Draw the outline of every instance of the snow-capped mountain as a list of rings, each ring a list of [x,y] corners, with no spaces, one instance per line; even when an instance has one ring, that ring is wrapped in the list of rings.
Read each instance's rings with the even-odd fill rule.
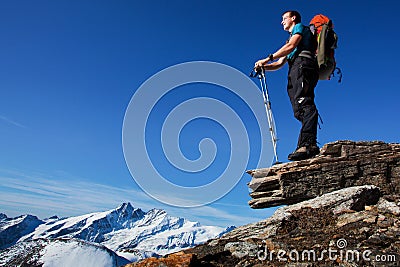
[[[121,229],[134,227],[135,223],[142,218],[146,214],[140,209],[134,209],[130,203],[124,203],[120,206],[113,210],[102,212],[88,214],[74,217],[58,219],[50,219],[45,223],[40,225],[33,231],[29,234],[23,237],[18,241],[41,238],[53,238],[64,237],[77,238],[88,241],[100,243],[104,242],[104,235]]]
[[[9,218],[4,214],[0,213],[0,249],[6,248],[12,245],[22,237],[31,232],[38,226],[44,223],[44,221],[40,220],[35,216],[29,215],[25,215],[19,216],[15,218]]]
[[[18,243],[10,248],[0,251],[0,266],[45,266],[54,267],[58,266],[91,267],[116,267],[125,265],[129,263],[128,259],[123,258],[104,246],[96,243],[88,242],[77,239],[37,239]]]
[[[233,228],[224,228],[213,226],[203,226],[196,222],[192,222],[182,218],[169,216],[164,210],[155,209],[145,212],[139,208],[135,208],[129,203],[124,203],[115,209],[103,212],[92,213],[75,217],[61,218],[54,217],[44,220],[40,220],[33,216],[29,217],[32,223],[31,225],[26,225],[26,219],[22,220],[22,216],[15,218],[0,217],[0,244],[4,243],[3,248],[16,243],[17,245],[23,242],[33,240],[49,240],[57,238],[72,238],[100,244],[114,251],[119,255],[133,261],[150,256],[163,255],[200,244],[212,238],[220,236]],[[11,229],[18,229],[23,221],[25,223],[23,234]]]

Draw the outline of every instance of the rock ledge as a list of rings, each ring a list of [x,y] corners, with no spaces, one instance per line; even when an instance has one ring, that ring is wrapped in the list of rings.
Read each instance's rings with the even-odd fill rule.
[[[250,206],[255,209],[264,208],[286,204],[293,204],[309,199],[337,190],[348,187],[362,185],[375,185],[379,187],[384,197],[389,200],[396,201],[400,192],[400,144],[389,144],[379,141],[366,142],[342,141],[325,144],[321,149],[320,155],[312,159],[275,165],[269,168],[252,170],[246,171],[252,176],[252,180],[248,185],[252,191],[249,195],[253,198],[249,202]]]

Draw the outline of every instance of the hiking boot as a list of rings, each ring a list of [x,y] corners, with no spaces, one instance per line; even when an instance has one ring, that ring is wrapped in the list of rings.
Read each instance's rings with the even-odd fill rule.
[[[318,146],[314,144],[315,145],[312,145],[307,148],[309,156],[310,156],[310,158],[314,157],[320,153],[320,150]]]
[[[293,161],[297,161],[302,160],[307,158],[307,149],[304,145],[303,147],[297,148],[295,151],[288,155],[288,160]]]
[[[320,152],[320,151],[317,145],[312,145],[310,146],[305,146],[298,148],[292,153],[288,155],[288,160],[295,161],[297,161],[311,158],[319,154]]]

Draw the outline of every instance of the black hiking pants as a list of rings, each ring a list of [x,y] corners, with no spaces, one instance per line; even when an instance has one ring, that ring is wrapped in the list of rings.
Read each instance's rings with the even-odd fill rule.
[[[318,81],[318,66],[316,60],[311,59],[299,56],[289,63],[289,67],[287,91],[291,102],[295,118],[300,121],[302,125],[298,139],[297,148],[305,146],[316,145],[318,120],[318,111],[315,104],[314,99],[315,98],[314,91]]]

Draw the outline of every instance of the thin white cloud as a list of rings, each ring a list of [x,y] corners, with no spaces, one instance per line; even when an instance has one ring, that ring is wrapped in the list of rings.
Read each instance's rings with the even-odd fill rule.
[[[28,128],[22,124],[15,121],[4,116],[0,115],[0,120],[6,123],[16,126],[20,128]]]
[[[198,207],[193,209],[191,213],[196,216],[197,220],[201,221],[205,224],[216,224],[216,218],[218,222],[218,225],[222,226],[226,226],[233,225],[238,226],[248,224],[248,223],[258,221],[267,217],[258,217],[248,215],[246,216],[245,212],[248,208],[247,206],[243,206],[237,207],[239,210],[236,209],[236,214],[230,212],[232,209],[227,210],[216,208],[212,206],[204,206]]]
[[[212,225],[225,226],[234,225],[238,226],[252,222],[263,218],[256,218],[251,214],[251,210],[246,206],[224,204],[216,203],[212,205],[193,208],[186,208],[172,207],[161,203],[153,199],[139,189],[135,188],[125,188],[95,183],[62,175],[61,176],[47,177],[42,174],[38,175],[29,175],[16,171],[0,175],[0,206],[3,208],[0,211],[12,217],[24,214],[32,214],[37,216],[42,219],[50,216],[57,215],[62,217],[67,216],[75,216],[93,212],[103,211],[114,208],[124,202],[129,202],[134,206],[142,209],[146,211],[155,208],[164,209],[172,216],[184,217],[190,220],[200,221],[204,225]]]
[[[24,177],[20,178],[1,176],[0,179],[0,205],[8,210],[2,212],[10,213],[9,216],[16,216],[22,214],[35,212],[34,216],[45,217],[56,214],[62,216],[71,216],[114,208],[123,202],[130,202],[134,205],[145,209],[154,207],[148,197],[143,192],[133,189],[127,189],[98,184],[85,181],[66,180],[53,180],[49,179]]]

